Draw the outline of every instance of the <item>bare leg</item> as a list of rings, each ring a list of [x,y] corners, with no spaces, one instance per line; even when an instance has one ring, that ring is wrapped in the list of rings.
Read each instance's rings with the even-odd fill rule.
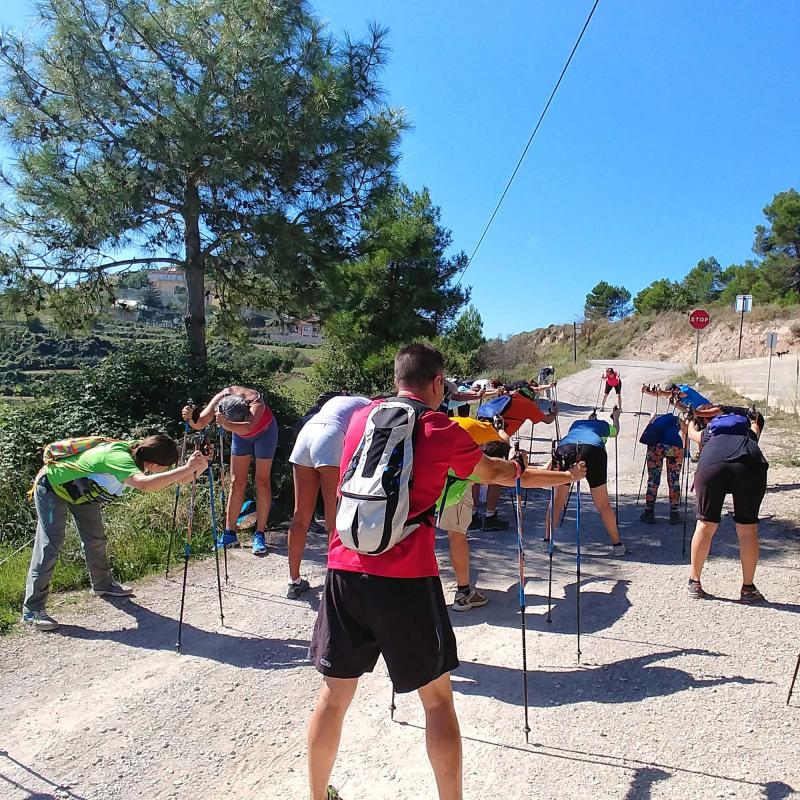
[[[459,726],[454,706],[449,672],[418,690],[426,714],[426,743],[428,755],[436,780],[438,790],[439,800],[462,800],[462,751]]]
[[[230,466],[230,482],[226,513],[226,529],[236,531],[237,519],[242,507],[252,457],[248,455],[232,455]]]
[[[744,524],[736,523],[736,530],[739,541],[740,553],[740,558],[742,566],[743,580],[743,584],[749,585],[754,583],[754,577],[759,556],[759,549],[758,528],[758,524]]]
[[[466,586],[469,582],[470,550],[467,535],[458,531],[448,531],[450,556],[451,564],[455,573],[458,586]]]
[[[271,490],[271,475],[272,459],[256,459],[255,478],[255,482],[257,502],[257,513],[256,530],[263,531],[266,529],[271,506],[272,495]]]
[[[545,539],[549,539],[551,535],[551,531],[550,526],[551,516],[554,516],[557,527],[561,517],[561,515],[566,504],[569,493],[569,485],[558,485],[555,491],[555,510],[553,515],[551,515],[550,503],[548,500],[548,506],[545,518]]]
[[[320,476],[322,494],[323,498],[325,519],[326,528],[330,537],[335,528],[336,506],[336,498],[340,475],[339,466],[322,466],[317,469]]]
[[[613,544],[619,543],[620,539],[615,516],[614,511],[611,506],[606,484],[602,485],[591,489],[591,492],[594,504],[600,515],[607,532]]]
[[[501,494],[501,486],[497,485],[490,485],[487,487],[486,504],[486,511],[487,515],[491,515],[495,513],[497,504]]]
[[[706,522],[698,519],[696,526],[691,545],[691,555],[690,578],[695,581],[700,581],[702,571],[709,554],[711,545],[712,539],[718,527],[718,523]]]
[[[324,677],[317,703],[311,717],[307,736],[308,748],[308,768],[311,800],[326,800],[330,777],[338,750],[344,718],[358,685],[358,679],[341,679]]]
[[[309,526],[312,518],[320,483],[319,475],[315,469],[293,463],[294,492],[295,498],[294,510],[288,534],[288,556],[290,580],[294,581],[300,577],[300,567],[304,551]]]

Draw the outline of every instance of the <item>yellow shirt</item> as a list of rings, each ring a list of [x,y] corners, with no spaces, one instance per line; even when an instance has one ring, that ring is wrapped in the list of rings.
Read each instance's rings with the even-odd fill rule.
[[[492,441],[503,441],[491,422],[481,421],[468,417],[453,417],[452,420],[466,431],[478,446],[485,444]]]

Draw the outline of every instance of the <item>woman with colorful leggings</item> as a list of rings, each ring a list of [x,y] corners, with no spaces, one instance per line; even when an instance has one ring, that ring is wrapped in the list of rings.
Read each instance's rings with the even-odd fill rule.
[[[679,419],[672,413],[654,416],[643,431],[640,442],[647,445],[646,464],[648,475],[647,490],[645,500],[645,509],[640,518],[643,523],[655,524],[654,508],[665,461],[666,463],[670,508],[669,522],[674,525],[681,522],[679,511],[681,496],[681,475],[684,459],[685,441],[680,429]]]

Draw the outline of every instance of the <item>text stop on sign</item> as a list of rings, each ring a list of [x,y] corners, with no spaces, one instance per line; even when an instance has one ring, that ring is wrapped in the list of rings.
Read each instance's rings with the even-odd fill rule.
[[[695,309],[689,313],[689,322],[692,327],[698,330],[700,330],[708,326],[710,322],[710,315],[705,309]]]

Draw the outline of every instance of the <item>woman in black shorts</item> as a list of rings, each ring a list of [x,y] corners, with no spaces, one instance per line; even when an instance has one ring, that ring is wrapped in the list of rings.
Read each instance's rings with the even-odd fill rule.
[[[759,554],[758,523],[760,506],[766,491],[768,463],[757,443],[763,428],[763,417],[751,419],[737,413],[724,413],[715,417],[702,429],[694,419],[688,425],[688,436],[702,447],[694,482],[697,508],[697,521],[691,547],[691,565],[688,590],[691,597],[700,599],[709,597],[702,589],[700,580],[702,570],[710,550],[712,539],[720,523],[723,503],[727,494],[731,494],[733,499],[735,528],[738,536],[743,577],[740,600],[745,603],[763,602],[764,598],[753,583]]]

